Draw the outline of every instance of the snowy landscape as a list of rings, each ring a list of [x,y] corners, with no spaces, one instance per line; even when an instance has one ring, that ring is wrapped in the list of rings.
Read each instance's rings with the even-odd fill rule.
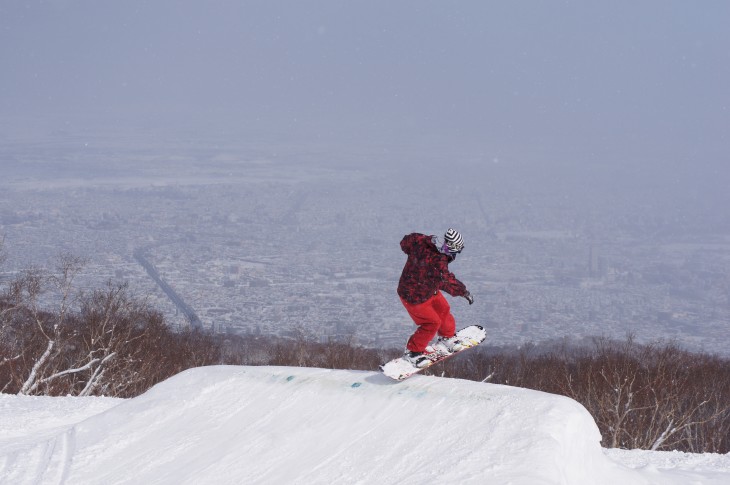
[[[5,160],[0,216],[6,261],[0,268],[0,278],[6,280],[32,266],[54,267],[56,256],[66,251],[87,260],[77,285],[91,290],[110,280],[126,282],[166,316],[170,324],[183,329],[191,324],[185,308],[190,308],[203,329],[245,335],[286,335],[296,326],[304,327],[311,338],[321,341],[353,337],[367,346],[401,346],[411,323],[394,292],[405,257],[398,246],[403,235],[417,231],[441,236],[447,227],[458,227],[466,239],[466,250],[451,268],[477,298],[473,307],[454,301],[458,320],[487,326],[496,343],[505,345],[599,335],[622,338],[630,332],[643,342],[675,338],[683,347],[727,355],[730,348],[730,224],[725,211],[715,213],[704,208],[711,200],[693,200],[665,188],[624,188],[619,199],[608,188],[569,183],[565,178],[598,176],[605,168],[559,165],[546,180],[538,163],[529,159],[497,162],[470,150],[426,154],[419,148],[395,155],[372,153],[369,148],[354,156],[338,146],[306,149],[306,145],[221,141],[204,137],[179,145],[151,139],[133,131],[120,140],[100,135],[83,138],[47,134],[42,143],[18,136],[0,147]],[[401,157],[429,167],[446,158],[455,174],[446,181],[430,169],[419,174],[416,185]],[[720,180],[701,180],[688,171],[686,181],[702,188],[717,205],[729,196]],[[636,174],[630,166],[610,168],[627,183]],[[460,194],[455,208],[434,195],[444,191]],[[156,280],[142,263],[140,257],[155,268]],[[173,297],[158,284],[159,279],[175,291]],[[665,218],[667,208],[680,215]]]
[[[593,337],[660,344],[704,355],[721,372],[730,353],[730,50],[730,1],[507,2],[414,0],[241,2],[226,0],[22,0],[0,4],[0,378],[0,485],[216,484],[396,484],[725,485],[730,483],[730,454],[608,449],[594,418],[576,399],[510,386],[421,374],[397,384],[376,371],[265,365],[275,347],[253,348],[260,341],[312,343],[328,350],[343,342],[366,351],[400,352],[414,327],[395,292],[405,256],[398,243],[409,232],[441,235],[450,226],[464,235],[465,248],[450,268],[474,296],[474,305],[449,298],[459,328],[477,323],[488,329],[485,346],[523,351],[563,342],[590,347]],[[132,394],[132,380],[96,386],[121,349],[150,349],[106,327],[89,340],[104,347],[108,333],[118,345],[83,353],[77,326],[61,341],[60,323],[106,284],[129,292],[140,304],[125,328],[144,334],[150,321],[180,338],[180,350],[201,335],[245,344],[255,358],[193,368]],[[50,291],[63,260],[83,261],[68,293]],[[125,398],[39,395],[65,386],[90,394],[125,388]],[[143,374],[159,363],[148,355],[129,354],[123,372]],[[727,423],[729,408],[702,394],[697,409]],[[621,396],[627,375],[593,375]],[[190,361],[175,353],[162,370]],[[73,350],[86,361],[65,362]],[[59,314],[55,327],[43,312]],[[647,385],[644,394],[663,394]],[[20,331],[31,320],[34,332]]]
[[[190,370],[174,377],[134,399],[90,398],[60,398],[0,395],[0,483],[15,484],[298,484],[418,484],[436,482],[445,484],[582,485],[723,485],[730,481],[730,455],[615,450],[601,449],[598,429],[584,408],[571,399],[524,389],[437,377],[416,376],[401,384],[374,372],[278,367],[242,367],[220,366]]]
[[[457,309],[464,324],[483,324],[500,344],[511,345],[572,337],[635,335],[640,341],[675,340],[685,348],[728,355],[730,336],[730,193],[727,189],[730,67],[724,1],[699,8],[680,2],[566,4],[409,1],[348,5],[326,0],[310,6],[288,1],[275,4],[219,1],[212,8],[191,0],[123,3],[74,0],[30,1],[0,7],[0,58],[6,68],[0,80],[0,229],[5,257],[0,282],[30,267],[52,268],[59,253],[69,252],[88,261],[78,284],[94,289],[109,279],[127,282],[180,329],[193,324],[222,334],[285,335],[299,325],[315,340],[350,339],[367,346],[401,346],[410,324],[394,292],[404,259],[397,242],[411,231],[439,235],[452,226],[464,235],[467,249],[452,269],[475,296],[477,304]]]

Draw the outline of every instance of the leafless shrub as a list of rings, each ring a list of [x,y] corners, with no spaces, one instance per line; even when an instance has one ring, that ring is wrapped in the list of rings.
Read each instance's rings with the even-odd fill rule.
[[[223,337],[225,344],[225,351],[221,359],[221,363],[243,365],[272,365],[302,367],[316,367],[337,369],[370,370],[377,369],[379,364],[386,360],[385,354],[380,350],[361,347],[353,344],[352,337],[340,341],[336,340],[331,340],[325,343],[316,342],[299,333],[298,338],[286,337],[267,338],[263,337]]]
[[[165,323],[161,315],[130,295],[126,285],[109,283],[106,288],[84,294],[74,291],[73,280],[83,264],[77,258],[62,256],[56,273],[48,275],[38,270],[25,271],[11,282],[0,297],[0,391],[22,394],[134,396],[172,375],[189,367],[219,363],[218,347],[213,338],[200,332],[174,333]],[[45,291],[51,291],[58,302],[56,310],[43,310],[38,302]]]
[[[611,447],[727,453],[730,449],[730,361],[714,356],[683,351],[674,343],[637,344],[631,336],[624,341],[596,338],[591,349],[564,345],[538,351],[532,346],[509,350],[479,349],[430,368],[429,373],[518,386],[565,395],[582,403],[594,418],[602,434],[604,446]]]

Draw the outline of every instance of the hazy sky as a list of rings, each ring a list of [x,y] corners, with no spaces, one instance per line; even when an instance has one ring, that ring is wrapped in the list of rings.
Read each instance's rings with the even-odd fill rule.
[[[730,152],[730,2],[723,0],[695,2],[682,0],[620,1],[418,1],[67,0],[1,0],[0,11],[0,117],[93,119],[93,126],[113,128],[119,122],[205,129],[226,125],[331,140],[397,140],[409,145],[427,140],[498,148],[531,147],[536,151],[625,156],[675,157],[717,163]]]

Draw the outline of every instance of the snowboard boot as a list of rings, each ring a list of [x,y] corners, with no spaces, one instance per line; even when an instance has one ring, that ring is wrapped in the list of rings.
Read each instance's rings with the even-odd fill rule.
[[[431,361],[425,352],[416,352],[410,351],[406,348],[403,358],[417,368],[421,368],[426,366],[430,364]]]
[[[463,341],[456,336],[447,338],[445,337],[439,337],[436,344],[436,347],[449,353],[457,352],[463,349],[464,345]]]

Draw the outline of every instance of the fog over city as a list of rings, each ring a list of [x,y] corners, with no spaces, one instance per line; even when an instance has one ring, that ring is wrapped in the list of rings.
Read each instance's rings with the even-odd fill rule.
[[[458,327],[480,322],[495,345],[603,335],[620,338],[633,333],[640,341],[675,340],[683,347],[727,354],[730,343],[730,73],[730,3],[723,1],[536,1],[514,2],[464,1],[144,1],[41,0],[2,2],[0,14],[0,236],[3,240],[2,286],[23,268],[52,268],[59,254],[70,253],[88,260],[77,284],[90,290],[111,281],[126,282],[177,327],[199,326],[219,332],[262,335],[304,335],[319,340],[350,338],[366,346],[402,346],[414,328],[395,291],[405,257],[398,244],[411,231],[440,235],[451,226],[462,232],[466,248],[450,268],[475,296],[475,305],[449,298]]]

